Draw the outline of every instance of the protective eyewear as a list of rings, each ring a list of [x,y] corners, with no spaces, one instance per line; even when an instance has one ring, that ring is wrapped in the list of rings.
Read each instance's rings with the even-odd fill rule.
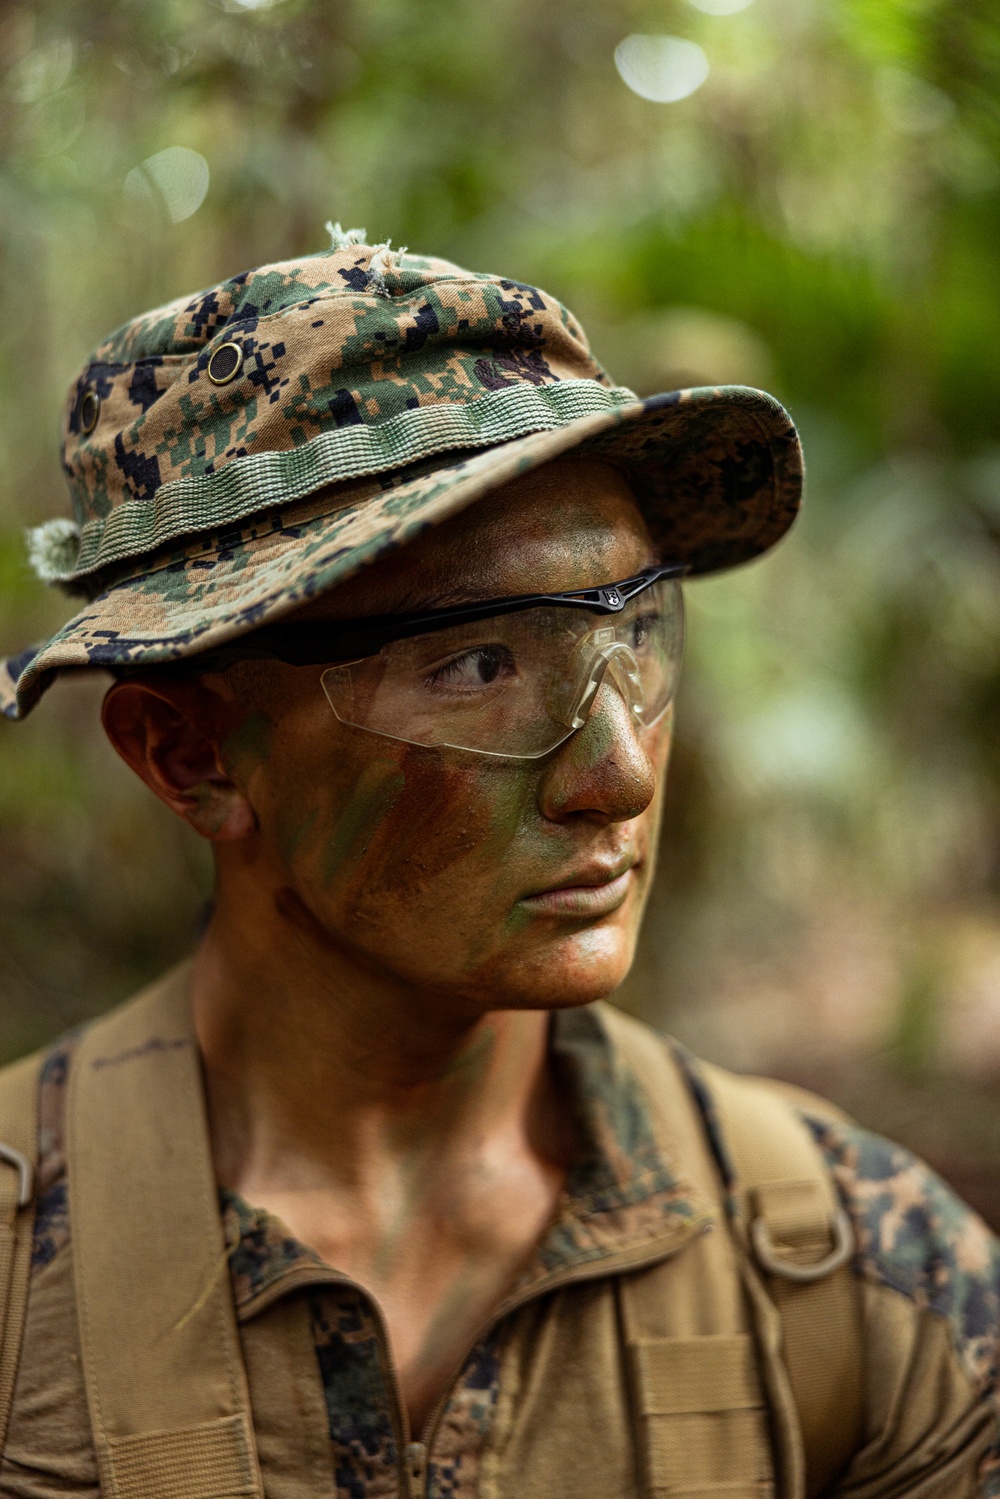
[[[524,595],[468,603],[419,613],[381,616],[355,621],[297,622],[267,627],[213,655],[273,657],[295,664],[326,664],[320,683],[335,715],[344,724],[412,744],[452,748],[507,758],[535,759],[548,754],[585,723],[605,682],[617,691],[633,723],[648,729],[664,715],[676,689],[683,643],[682,567],[657,565],[619,583],[565,593]]]

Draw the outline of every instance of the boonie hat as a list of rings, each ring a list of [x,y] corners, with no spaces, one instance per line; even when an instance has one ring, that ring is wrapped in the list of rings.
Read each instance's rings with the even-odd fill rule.
[[[75,512],[29,532],[29,557],[39,578],[85,596],[85,605],[46,643],[0,663],[0,708],[8,718],[24,718],[59,672],[75,669],[133,667],[193,656],[285,614],[417,534],[540,464],[571,452],[611,461],[628,475],[662,557],[701,574],[742,563],[774,544],[790,526],[800,504],[803,460],[793,423],[778,402],[763,392],[739,386],[695,388],[641,398],[613,383],[592,355],[581,326],[560,302],[529,284],[364,242],[364,232],[333,226],[330,250],[246,272],[124,324],[97,349],[70,390],[64,415],[63,458]]]

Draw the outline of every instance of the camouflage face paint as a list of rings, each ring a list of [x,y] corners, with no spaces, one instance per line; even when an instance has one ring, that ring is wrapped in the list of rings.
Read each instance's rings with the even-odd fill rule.
[[[253,773],[257,812],[291,888],[333,940],[404,983],[439,994],[441,1002],[516,1007],[583,1002],[613,988],[628,970],[652,866],[669,735],[668,720],[636,736],[614,707],[616,689],[607,685],[585,727],[544,761],[522,762],[404,744],[338,723],[322,696],[316,675],[289,668],[289,694],[268,743],[268,758]],[[602,465],[578,463],[562,474],[528,478],[499,497],[488,515],[479,510],[429,535],[391,569],[335,594],[322,607],[342,617],[396,607],[418,581],[434,595],[462,587],[500,593],[583,586],[603,578],[627,575],[649,560],[649,537],[624,481]],[[523,898],[556,888],[609,880],[622,869],[628,892],[618,908],[598,918],[555,916],[527,908]],[[564,490],[558,525],[553,506],[539,507],[537,485],[561,482]]]
[[[261,710],[249,713],[226,738],[222,747],[222,764],[227,769],[241,770],[245,775],[256,765],[264,763],[268,756],[274,725],[270,717]]]
[[[363,769],[347,805],[326,842],[321,859],[321,876],[324,886],[328,887],[335,878],[346,879],[364,858],[370,844],[401,798],[406,785],[405,775],[391,762],[377,761]]]

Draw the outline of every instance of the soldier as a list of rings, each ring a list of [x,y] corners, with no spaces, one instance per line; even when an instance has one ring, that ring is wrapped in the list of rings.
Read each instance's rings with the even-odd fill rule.
[[[609,1499],[637,1495],[960,1496],[1000,1492],[996,1456],[997,1246],[988,1231],[922,1164],[810,1096],[713,1069],[603,1003],[627,973],[652,875],[682,638],[681,578],[742,563],[775,543],[793,522],[802,487],[799,443],[788,415],[765,393],[731,386],[639,398],[609,383],[570,312],[534,287],[377,246],[335,227],[329,252],[255,270],[130,322],[98,349],[69,395],[63,448],[76,519],[49,521],[30,538],[36,571],[87,599],[49,643],[0,665],[0,705],[20,719],[62,670],[111,671],[103,718],[113,745],[153,792],[214,847],[214,911],[193,960],[130,1003],[0,1075],[0,1491],[20,1499],[103,1494],[128,1499],[390,1499]]]

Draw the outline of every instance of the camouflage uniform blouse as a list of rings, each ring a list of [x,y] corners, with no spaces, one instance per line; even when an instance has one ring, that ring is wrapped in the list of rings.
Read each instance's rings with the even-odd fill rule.
[[[650,1254],[652,1225],[685,1210],[683,1162],[664,1159],[651,1130],[651,1102],[623,1063],[594,1010],[556,1015],[551,1045],[581,1125],[581,1144],[558,1215],[500,1315],[472,1349],[422,1439],[420,1490],[433,1499],[617,1499],[641,1493],[616,1281]],[[812,1127],[855,1228],[865,1351],[863,1444],[833,1494],[854,1499],[910,1495],[924,1499],[1000,1494],[994,1390],[998,1324],[998,1250],[988,1230],[927,1168],[905,1151],[861,1129],[816,1117]],[[277,1219],[222,1190],[220,1204],[267,1499],[392,1499],[417,1492],[408,1476],[407,1434],[378,1316],[368,1296],[295,1240]],[[100,1494],[80,1364],[63,1141],[63,1108],[73,1040],[55,1046],[44,1068],[40,1110],[41,1189],[26,1333],[0,1487],[4,1499],[62,1499]],[[767,1477],[738,1495],[773,1493]]]

